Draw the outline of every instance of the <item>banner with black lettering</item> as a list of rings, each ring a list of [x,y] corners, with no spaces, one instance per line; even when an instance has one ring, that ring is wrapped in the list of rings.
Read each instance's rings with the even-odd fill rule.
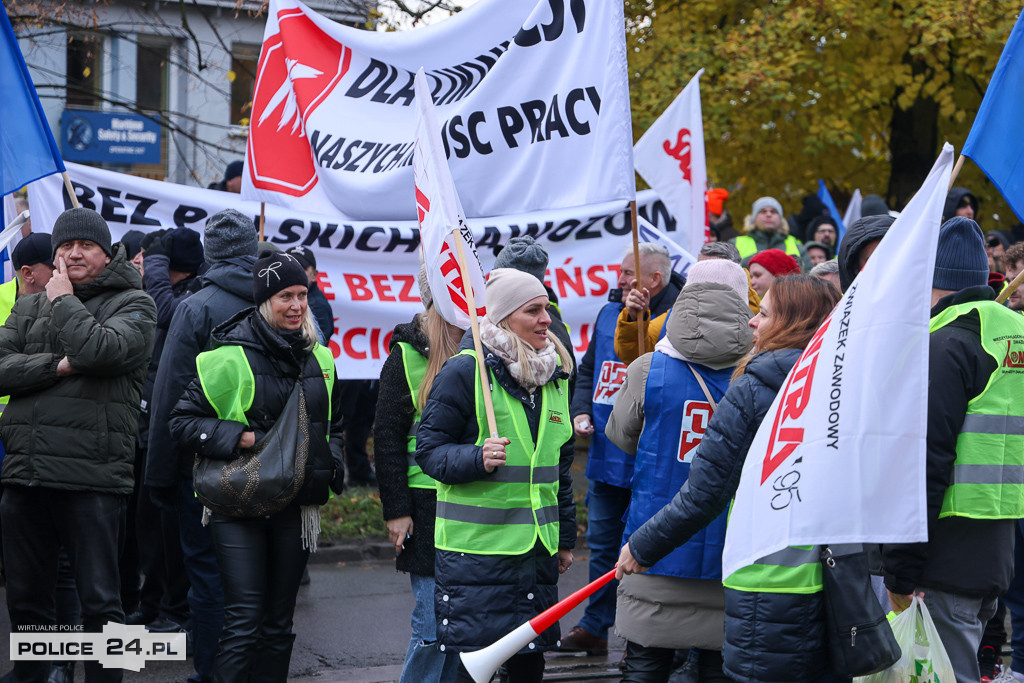
[[[257,73],[242,190],[245,197],[302,210],[361,220],[408,220],[416,218],[413,190],[414,73],[423,67],[442,126],[442,140],[468,217],[503,215],[631,198],[635,192],[630,111],[622,3],[599,0],[482,0],[440,23],[401,33],[363,31],[333,23],[296,0],[271,0]]]
[[[266,205],[265,240],[285,248],[304,244],[314,250],[319,270],[319,284],[333,307],[336,331],[330,342],[342,378],[378,378],[394,325],[408,321],[422,309],[415,277],[419,267],[419,231],[416,221],[353,221]],[[632,246],[628,203],[619,201],[588,206],[468,221],[485,273],[493,264],[496,249],[515,235],[532,235],[551,255],[546,280],[556,295],[578,357],[587,349],[597,314],[617,282],[624,251]],[[81,205],[96,210],[105,218],[116,241],[131,229],[146,231],[187,226],[202,233],[208,217],[230,207],[259,220],[260,203],[243,199],[240,195],[142,178],[70,163],[66,165]],[[58,214],[69,206],[60,176],[50,176],[28,186],[33,230],[49,233]],[[676,235],[678,225],[652,190],[638,193],[638,213],[664,234]]]

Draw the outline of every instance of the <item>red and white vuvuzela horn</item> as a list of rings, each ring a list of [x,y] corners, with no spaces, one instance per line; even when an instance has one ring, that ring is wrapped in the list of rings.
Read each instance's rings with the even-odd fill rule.
[[[500,665],[527,645],[535,638],[581,603],[588,597],[615,577],[615,568],[565,598],[489,646],[480,650],[460,653],[464,667],[476,683],[486,683],[490,681]]]

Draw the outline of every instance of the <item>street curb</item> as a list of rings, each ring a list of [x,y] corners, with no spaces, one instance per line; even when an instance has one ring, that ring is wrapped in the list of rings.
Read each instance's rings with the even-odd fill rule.
[[[308,563],[319,564],[333,564],[341,562],[357,562],[366,561],[370,562],[389,561],[394,560],[394,549],[391,543],[385,539],[363,539],[356,541],[325,541],[320,544],[316,553],[310,554]],[[577,547],[573,552],[576,560],[584,560],[589,558],[589,549],[585,547]]]
[[[349,541],[332,542],[326,541],[320,544],[316,553],[309,554],[309,562],[316,564],[332,564],[341,562],[379,561],[394,560],[394,546],[386,539],[365,539],[353,542]]]

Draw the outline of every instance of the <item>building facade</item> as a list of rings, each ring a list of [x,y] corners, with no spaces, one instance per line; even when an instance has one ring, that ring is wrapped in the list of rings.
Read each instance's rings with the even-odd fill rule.
[[[46,2],[15,2],[8,8],[27,64],[49,122],[65,159],[148,177],[204,187],[222,179],[228,162],[243,158],[255,74],[266,21],[266,9],[259,13],[260,2],[228,0],[150,1],[112,0],[106,4],[76,3],[80,9],[69,16],[48,16]],[[356,0],[307,0],[307,5],[332,20],[365,29],[373,3]]]

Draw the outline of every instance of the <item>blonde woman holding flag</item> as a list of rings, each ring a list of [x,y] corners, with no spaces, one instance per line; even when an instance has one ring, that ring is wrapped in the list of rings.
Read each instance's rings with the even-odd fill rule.
[[[557,602],[557,579],[572,563],[576,529],[570,469],[573,457],[573,436],[569,412],[568,379],[573,363],[565,347],[549,331],[548,296],[542,284],[532,275],[509,269],[492,270],[486,288],[487,315],[479,323],[488,383],[482,383],[471,336],[465,335],[459,354],[447,362],[435,379],[417,431],[416,463],[437,482],[435,597],[438,643],[447,654],[484,648]],[[559,633],[557,623],[506,662],[510,683],[542,681],[544,669],[543,651],[557,647]],[[497,435],[491,437],[484,406],[484,391],[493,399]],[[459,680],[472,680],[460,665]]]

